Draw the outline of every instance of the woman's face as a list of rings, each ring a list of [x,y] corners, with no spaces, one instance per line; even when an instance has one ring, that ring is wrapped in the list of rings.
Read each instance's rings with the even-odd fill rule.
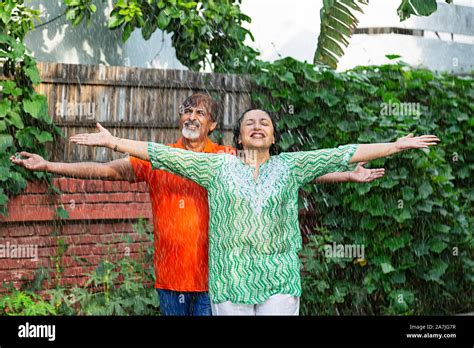
[[[261,110],[251,110],[245,114],[241,123],[239,141],[242,145],[244,149],[269,149],[274,142],[274,128],[271,119],[268,114]]]

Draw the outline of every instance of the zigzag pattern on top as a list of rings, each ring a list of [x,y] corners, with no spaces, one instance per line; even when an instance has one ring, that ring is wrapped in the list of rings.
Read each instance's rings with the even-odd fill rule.
[[[208,189],[210,211],[209,238],[209,289],[211,300],[215,303],[230,301],[234,303],[259,304],[275,294],[301,295],[300,273],[301,263],[298,256],[302,241],[298,221],[298,192],[301,185],[329,172],[345,170],[358,145],[345,145],[338,148],[280,154],[272,157],[265,163],[260,166],[258,180],[253,180],[253,168],[245,164],[238,158],[232,155],[206,154],[172,148],[163,145],[149,143],[148,150],[153,167],[170,171],[195,181]]]

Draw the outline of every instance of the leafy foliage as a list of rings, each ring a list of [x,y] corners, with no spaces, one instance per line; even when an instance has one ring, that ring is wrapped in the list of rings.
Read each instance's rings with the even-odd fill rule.
[[[178,60],[190,69],[198,71],[208,66],[215,72],[242,72],[247,70],[248,66],[257,55],[256,51],[244,44],[247,35],[253,40],[252,34],[241,25],[252,20],[240,11],[240,0],[204,1],[169,0],[150,0],[146,1],[130,0],[120,0],[115,2],[109,18],[108,27],[115,30],[122,30],[122,38],[124,42],[128,40],[133,30],[140,29],[144,39],[148,40],[157,29],[172,34],[172,44],[175,49]],[[91,0],[66,0],[68,18],[75,25],[79,24],[84,18],[88,19],[95,10]]]
[[[397,12],[402,22],[407,19],[412,15],[423,16],[429,16],[437,10],[437,4],[436,0],[402,0],[400,5],[397,10]],[[451,4],[453,0],[445,0],[445,2]]]
[[[60,282],[64,269],[61,263],[61,259],[68,247],[61,238],[59,238],[57,255],[52,257],[52,269],[42,268],[38,269],[34,279],[25,285],[22,291],[16,290],[11,286],[6,285],[9,294],[0,298],[0,314],[13,315],[159,315],[159,303],[154,286],[154,280],[153,258],[154,254],[153,241],[153,229],[144,219],[140,219],[133,227],[135,232],[145,241],[150,242],[148,247],[142,244],[137,256],[131,257],[125,254],[117,260],[110,253],[102,259],[95,269],[90,273],[85,287],[63,287]],[[111,240],[109,246],[109,253],[112,248],[112,244],[117,242],[134,243],[130,236],[120,236],[115,240]],[[87,266],[89,261],[76,257],[76,261],[83,265]],[[50,289],[43,291],[45,281]],[[38,291],[43,294],[39,296]]]
[[[8,158],[19,150],[39,153],[43,157],[48,158],[45,148],[46,143],[53,141],[54,137],[61,135],[60,129],[54,125],[47,111],[47,102],[45,97],[36,93],[34,87],[40,83],[40,79],[35,60],[28,54],[23,42],[26,33],[33,28],[33,20],[37,18],[38,12],[25,7],[22,1],[11,1],[3,1],[0,5],[0,60],[4,77],[0,82],[0,174],[0,214],[6,214],[6,205],[8,201],[8,194],[18,194],[26,185],[26,179],[50,179],[50,175],[40,172],[31,173],[21,167],[12,165]]]
[[[306,263],[302,304],[302,313],[335,314],[437,314],[458,313],[472,309],[473,261],[472,218],[474,165],[473,112],[474,98],[472,77],[459,77],[434,73],[423,69],[413,69],[402,63],[372,67],[359,67],[344,73],[286,58],[272,64],[262,63],[254,81],[259,88],[252,96],[255,106],[266,108],[280,115],[280,125],[284,131],[280,146],[285,151],[331,148],[341,144],[387,142],[412,132],[416,134],[436,134],[441,140],[441,144],[429,150],[413,150],[371,162],[371,167],[386,167],[386,177],[372,183],[318,186],[306,186],[308,210],[315,212],[315,218],[319,223],[316,237],[312,239],[303,252]],[[365,245],[366,264],[354,260],[326,259],[321,255],[323,245],[332,243]],[[402,103],[417,106],[415,112],[392,108]],[[391,111],[383,112],[390,105]]]
[[[355,11],[363,13],[363,11],[360,5],[368,5],[368,0],[343,0],[341,1],[329,0],[323,2],[323,6],[320,11],[320,16],[321,22],[317,48],[314,57],[314,62],[323,63],[335,68],[339,57],[343,56],[344,52],[340,45],[341,44],[347,47],[349,43],[348,40],[352,35],[359,22],[353,12]]]
[[[159,306],[154,286],[153,258],[154,250],[151,242],[150,248],[141,247],[137,260],[126,255],[114,262],[108,257],[102,260],[96,268],[90,275],[85,288],[77,287],[70,289],[59,286],[47,292],[51,302],[58,314],[67,315],[157,315]],[[152,242],[153,238],[152,228],[143,219],[134,225],[134,230],[147,241]],[[128,238],[129,243],[133,241]]]
[[[50,304],[42,299],[41,296],[31,291],[21,291],[13,289],[9,289],[12,290],[7,294],[0,296],[0,315],[16,316],[17,315],[33,316],[42,315],[55,315],[56,313],[55,308]]]

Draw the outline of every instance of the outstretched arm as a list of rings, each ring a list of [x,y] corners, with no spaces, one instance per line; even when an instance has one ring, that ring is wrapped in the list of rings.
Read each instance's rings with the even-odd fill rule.
[[[380,178],[384,176],[385,172],[385,168],[380,168],[368,169],[363,166],[368,162],[361,162],[357,164],[357,166],[354,171],[339,172],[329,173],[319,177],[314,180],[315,183],[330,183],[351,182],[366,183],[371,182]]]
[[[15,164],[21,166],[30,171],[43,171],[51,173],[75,178],[88,179],[119,180],[135,181],[135,177],[133,169],[128,159],[119,159],[105,163],[88,162],[72,163],[51,162],[46,160],[40,155],[23,151],[19,154],[24,158],[13,156],[10,157],[10,161]]]
[[[194,181],[202,186],[207,187],[214,177],[217,169],[223,161],[224,155],[201,153],[169,147],[161,144],[117,138],[112,135],[97,122],[98,133],[90,133],[74,135],[69,140],[81,145],[96,146],[102,146],[135,156],[144,160],[150,161],[153,169],[162,169],[177,174]]]
[[[328,173],[341,172],[348,170],[346,165],[357,162],[363,162],[387,156],[402,151],[415,148],[426,148],[432,145],[436,145],[439,140],[436,136],[428,135],[417,137],[413,137],[413,133],[403,137],[392,143],[358,144],[354,144],[342,145],[336,148],[297,152],[291,153],[283,153],[279,156],[284,159],[289,165],[294,176],[300,185],[304,184]]]
[[[125,139],[115,137],[107,130],[98,123],[95,125],[99,131],[98,133],[87,133],[74,135],[70,137],[70,141],[80,145],[95,146],[100,146],[109,148],[119,152],[126,153],[139,158],[149,161],[150,159],[148,153],[148,142]]]
[[[349,162],[350,163],[368,161],[379,158],[388,156],[398,152],[410,149],[428,148],[428,146],[436,145],[440,141],[439,138],[433,135],[425,135],[416,137],[415,138],[411,132],[409,135],[399,138],[396,142],[389,143],[359,144],[356,151]]]

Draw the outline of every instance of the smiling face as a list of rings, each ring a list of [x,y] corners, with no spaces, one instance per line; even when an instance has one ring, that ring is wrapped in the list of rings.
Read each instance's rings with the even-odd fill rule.
[[[180,119],[180,128],[182,132],[183,137],[187,139],[192,140],[205,139],[209,133],[213,131],[216,128],[217,124],[212,118],[210,114],[202,103],[195,107],[191,106],[187,106],[183,108]]]
[[[241,122],[240,130],[239,143],[241,143],[244,149],[269,150],[272,145],[275,141],[273,124],[269,115],[265,112],[261,110],[256,109],[246,112]]]

